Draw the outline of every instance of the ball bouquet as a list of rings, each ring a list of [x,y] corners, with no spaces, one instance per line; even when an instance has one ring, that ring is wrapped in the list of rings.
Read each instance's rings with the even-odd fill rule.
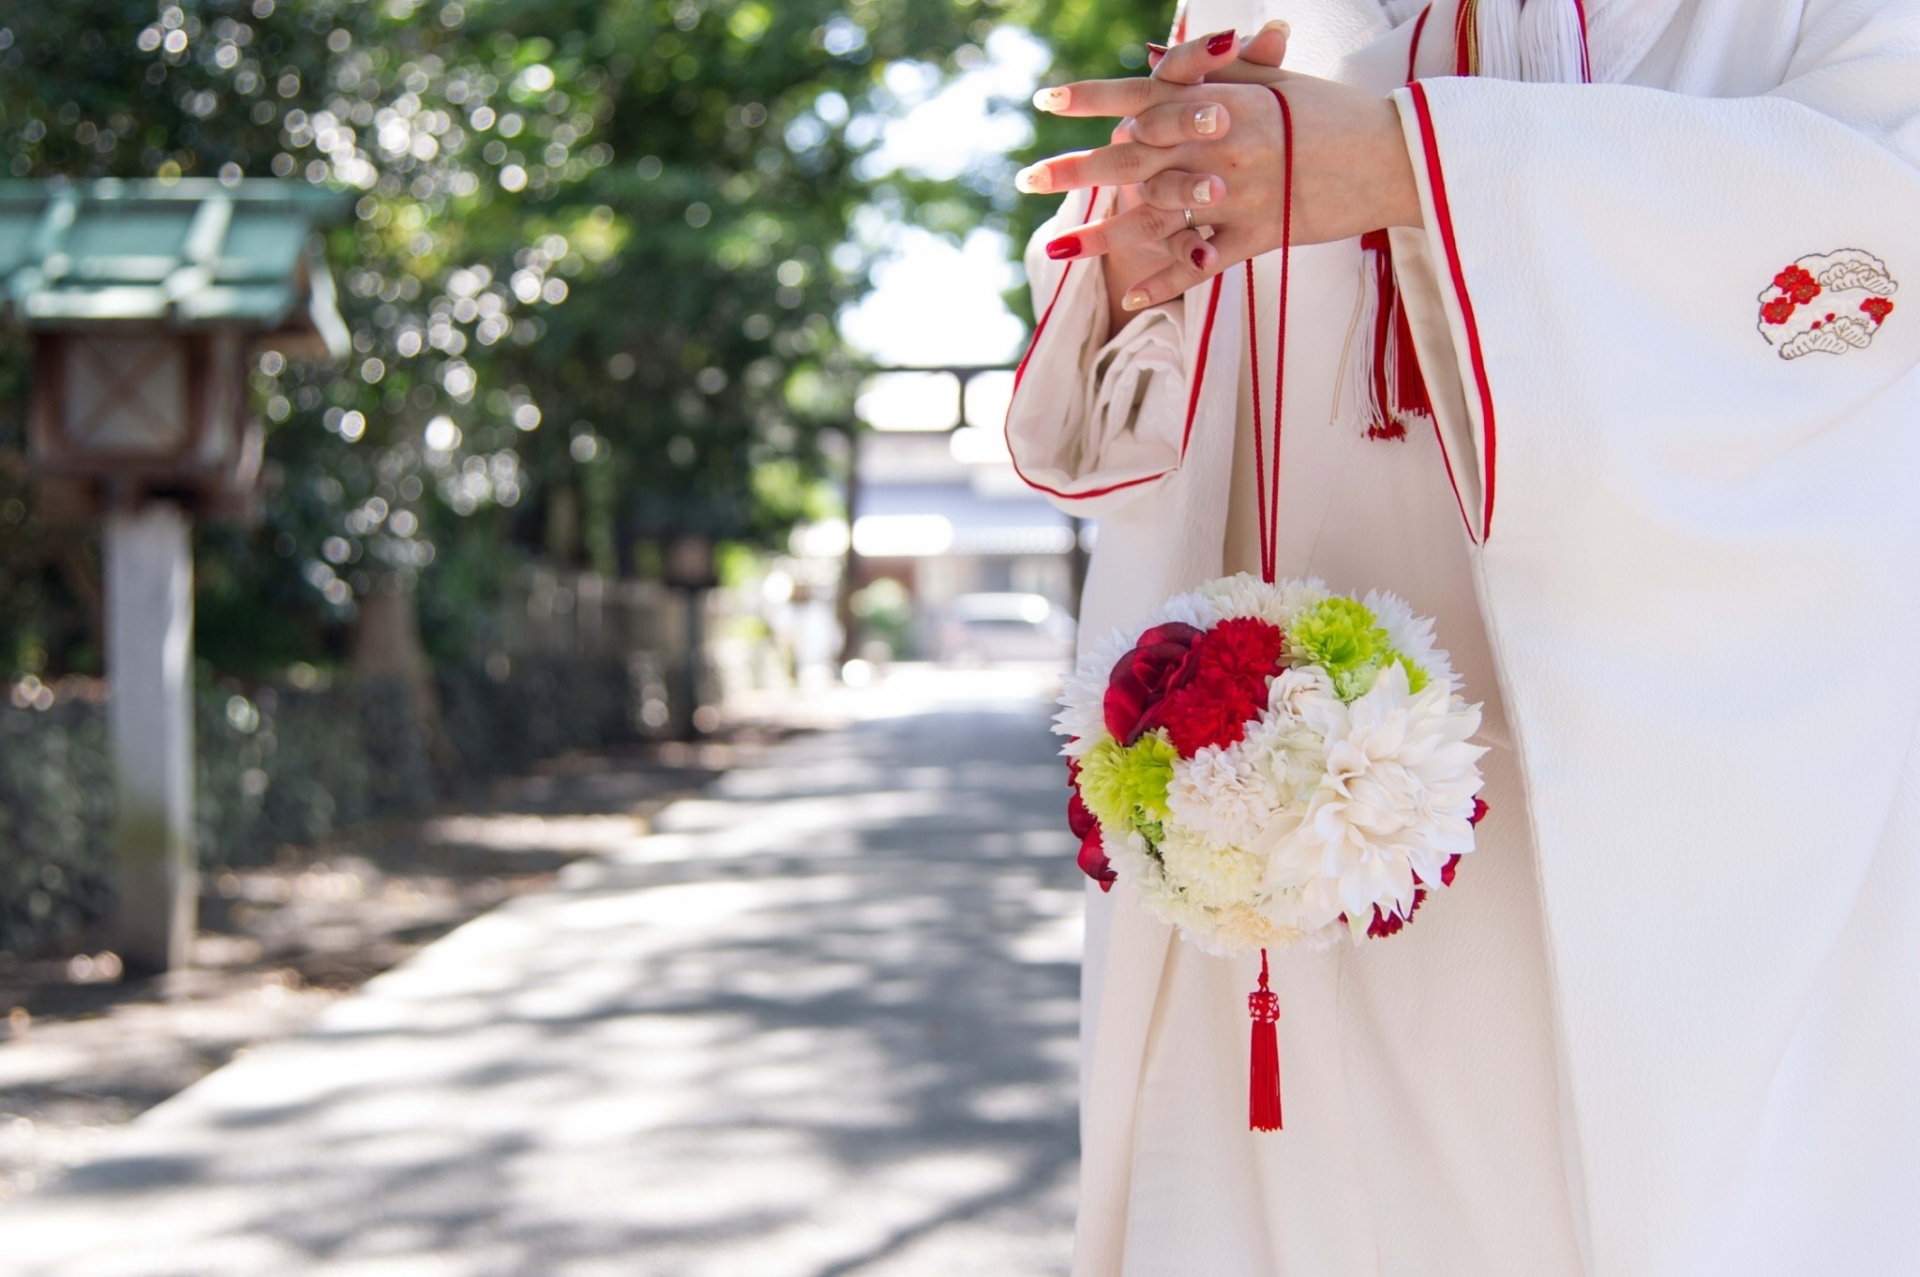
[[[1262,950],[1260,989],[1249,998],[1254,1022],[1253,1126],[1278,1129],[1277,998],[1269,989],[1265,949],[1390,937],[1412,920],[1430,892],[1450,886],[1460,859],[1473,851],[1482,805],[1478,707],[1465,701],[1431,624],[1393,595],[1376,592],[1356,601],[1311,580],[1269,583],[1245,574],[1216,580],[1167,602],[1139,633],[1117,632],[1085,653],[1066,683],[1055,730],[1068,737],[1070,824],[1082,841],[1078,863],[1105,888],[1125,881],[1151,913],[1178,927],[1184,939],[1215,955]]]

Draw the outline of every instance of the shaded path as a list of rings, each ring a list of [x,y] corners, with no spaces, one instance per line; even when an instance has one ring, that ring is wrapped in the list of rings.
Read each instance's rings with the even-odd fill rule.
[[[919,675],[874,694],[870,717],[843,731],[800,737],[661,818],[658,833],[566,870],[556,891],[517,900],[470,924],[326,1012],[313,1031],[243,1058],[130,1126],[105,1157],[0,1210],[0,1272],[28,1277],[332,1274],[456,1277],[529,1274],[765,1277],[1020,1277],[1065,1271],[1074,1175],[1073,1079],[1080,895],[1044,703],[1003,676]]]

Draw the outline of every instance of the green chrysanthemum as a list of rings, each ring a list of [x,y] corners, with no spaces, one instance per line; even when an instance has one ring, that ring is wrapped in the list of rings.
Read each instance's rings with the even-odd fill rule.
[[[1295,618],[1287,634],[1296,658],[1319,666],[1327,672],[1341,700],[1350,702],[1369,691],[1381,668],[1399,655],[1392,650],[1390,637],[1370,610],[1355,600],[1337,596],[1325,600]]]
[[[1111,738],[1104,739],[1080,758],[1079,786],[1083,802],[1104,827],[1112,830],[1139,829],[1164,821],[1169,815],[1167,797],[1177,753],[1161,732],[1149,732],[1127,748]]]

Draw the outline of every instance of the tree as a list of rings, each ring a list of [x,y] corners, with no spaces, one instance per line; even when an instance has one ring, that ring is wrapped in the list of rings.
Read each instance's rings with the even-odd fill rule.
[[[339,652],[356,600],[386,581],[421,582],[432,635],[448,653],[466,646],[461,624],[519,551],[612,568],[676,529],[771,543],[817,499],[822,430],[845,422],[853,372],[837,348],[829,315],[864,285],[866,262],[836,247],[873,184],[855,161],[879,137],[874,105],[883,67],[901,57],[955,66],[990,28],[994,10],[977,3],[696,0],[170,0],[0,0],[0,129],[15,177],[273,175],[330,183],[360,193],[354,222],[331,239],[356,352],[345,374],[262,361],[256,380],[279,484],[262,527],[211,534],[202,541],[200,649],[224,668],[261,671]],[[68,581],[61,533],[35,526],[6,569],[70,613],[84,609],[85,586]],[[23,402],[16,382],[0,408],[0,449],[19,453]]]

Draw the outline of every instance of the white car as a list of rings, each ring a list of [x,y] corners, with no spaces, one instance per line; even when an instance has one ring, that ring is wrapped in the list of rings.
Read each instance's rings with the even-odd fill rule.
[[[1073,657],[1076,630],[1073,618],[1038,594],[1006,592],[964,594],[954,598],[948,606],[940,633],[939,656],[942,661],[965,663],[1008,661],[1066,661]]]

